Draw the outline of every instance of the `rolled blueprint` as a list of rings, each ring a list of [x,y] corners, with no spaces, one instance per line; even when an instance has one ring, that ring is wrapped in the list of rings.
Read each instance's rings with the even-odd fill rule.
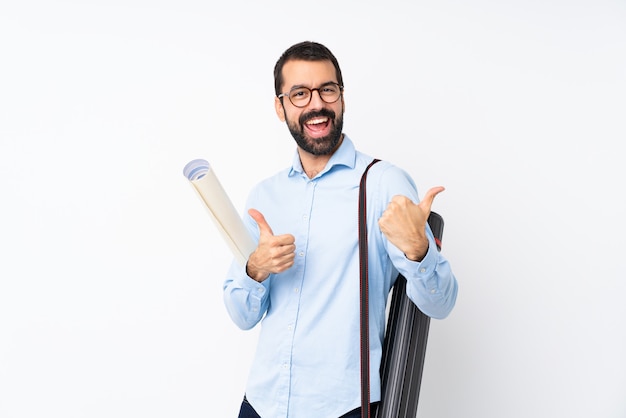
[[[256,246],[237,211],[217,178],[208,161],[201,159],[196,159],[189,162],[183,169],[184,176],[188,179],[207,209],[212,219],[239,263],[244,267],[249,256],[254,250]]]

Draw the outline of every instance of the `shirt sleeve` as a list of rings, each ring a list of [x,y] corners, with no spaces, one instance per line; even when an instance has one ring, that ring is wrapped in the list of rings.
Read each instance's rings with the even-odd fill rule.
[[[241,329],[246,330],[253,328],[263,317],[269,306],[269,297],[272,275],[260,283],[254,280],[248,276],[245,267],[241,265],[235,260],[233,260],[223,284],[223,299],[228,313],[235,324]],[[254,221],[249,215],[243,216],[243,221],[255,242],[258,242],[259,236],[258,227]],[[247,209],[252,206],[252,202],[255,197],[256,188],[249,195],[245,208],[245,213],[247,213]]]
[[[458,290],[458,284],[448,261],[437,250],[432,233],[429,232],[429,250],[421,262],[416,262],[406,259],[401,264],[402,268],[396,266],[407,280],[406,292],[410,299],[427,315],[436,319],[442,319],[448,316],[455,304]]]
[[[262,318],[269,305],[269,288],[271,281],[271,276],[267,279],[260,283],[254,280],[247,275],[244,267],[233,261],[223,286],[223,297],[226,308],[233,322],[240,328],[245,330],[253,328]]]
[[[433,234],[427,223],[426,232],[429,242],[429,248],[424,258],[419,262],[407,259],[403,252],[387,240],[381,232],[383,243],[393,265],[407,280],[406,292],[408,296],[424,314],[436,319],[442,319],[448,316],[455,306],[458,289],[458,284],[448,261],[437,249]],[[415,203],[419,202],[418,192],[413,181],[407,173],[396,167],[388,164],[380,177],[378,207],[381,215],[394,195],[403,195],[409,198]]]

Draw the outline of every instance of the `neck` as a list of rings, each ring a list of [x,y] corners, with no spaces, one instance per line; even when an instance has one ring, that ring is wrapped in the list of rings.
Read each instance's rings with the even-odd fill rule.
[[[336,151],[340,146],[343,141],[343,134],[340,140],[336,147],[328,154],[322,155],[318,155],[312,154],[299,147],[298,146],[298,151],[302,167],[308,177],[311,179],[320,173],[326,166],[331,157]]]
[[[299,150],[300,159],[304,172],[306,173],[307,177],[311,179],[318,175],[326,166],[331,156],[332,155],[326,155],[318,156],[306,153],[302,150]]]

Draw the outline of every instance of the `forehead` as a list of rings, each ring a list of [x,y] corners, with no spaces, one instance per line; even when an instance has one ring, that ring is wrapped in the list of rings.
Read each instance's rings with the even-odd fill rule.
[[[290,60],[284,64],[282,71],[284,83],[283,87],[288,90],[295,86],[300,86],[315,87],[328,82],[337,82],[336,72],[333,64],[329,61],[316,61]]]

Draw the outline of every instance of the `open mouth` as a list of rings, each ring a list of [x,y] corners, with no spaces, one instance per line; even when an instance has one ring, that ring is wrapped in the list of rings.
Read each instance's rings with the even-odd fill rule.
[[[312,133],[326,133],[330,126],[330,119],[325,116],[319,116],[311,119],[305,122],[305,126],[308,131]]]

